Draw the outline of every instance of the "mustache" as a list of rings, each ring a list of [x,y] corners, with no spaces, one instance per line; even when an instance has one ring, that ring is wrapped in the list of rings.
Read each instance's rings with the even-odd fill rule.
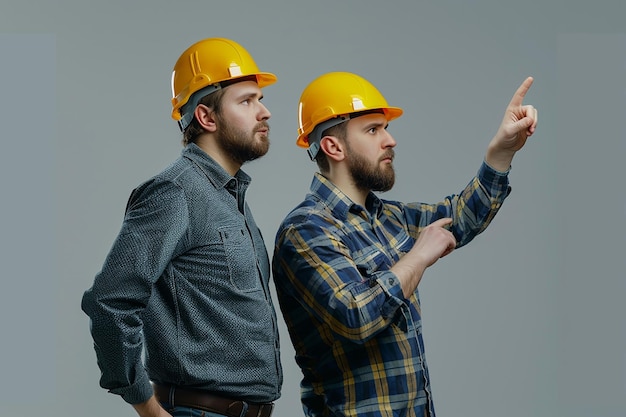
[[[388,158],[392,160],[392,162],[395,157],[395,152],[392,148],[384,153],[380,160],[388,159]]]
[[[269,123],[266,121],[262,121],[257,124],[254,129],[255,132],[260,130],[263,129],[267,129],[269,134],[270,128]]]

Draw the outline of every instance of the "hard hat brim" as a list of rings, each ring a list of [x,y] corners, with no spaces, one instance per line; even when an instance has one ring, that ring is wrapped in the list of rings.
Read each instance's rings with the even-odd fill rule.
[[[257,81],[259,87],[262,88],[270,85],[275,83],[277,80],[277,78],[275,74],[264,72],[259,72],[261,73],[256,73]]]

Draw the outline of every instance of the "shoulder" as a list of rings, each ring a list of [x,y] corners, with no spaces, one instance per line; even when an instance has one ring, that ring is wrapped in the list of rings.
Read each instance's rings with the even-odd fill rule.
[[[276,242],[279,245],[286,240],[297,240],[310,241],[319,236],[328,235],[340,236],[344,234],[344,222],[334,216],[331,209],[324,203],[308,196],[305,200],[288,213],[280,225],[276,235]]]
[[[280,228],[283,229],[293,227],[298,227],[303,225],[321,223],[332,221],[333,217],[331,212],[327,205],[322,201],[309,194],[305,199],[287,214],[281,224]]]
[[[144,204],[152,202],[161,202],[182,197],[186,194],[183,185],[185,183],[184,176],[189,175],[190,166],[179,158],[167,167],[157,174],[140,184],[132,191],[128,201],[127,208],[128,209],[139,204]]]

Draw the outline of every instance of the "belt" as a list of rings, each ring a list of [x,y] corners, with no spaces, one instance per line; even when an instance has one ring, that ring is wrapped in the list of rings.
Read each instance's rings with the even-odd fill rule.
[[[216,413],[231,417],[270,417],[274,407],[274,403],[252,403],[244,401],[222,397],[205,391],[191,389],[170,385],[164,385],[153,383],[154,392],[157,399],[161,402],[169,403],[172,407],[177,406],[188,407]]]

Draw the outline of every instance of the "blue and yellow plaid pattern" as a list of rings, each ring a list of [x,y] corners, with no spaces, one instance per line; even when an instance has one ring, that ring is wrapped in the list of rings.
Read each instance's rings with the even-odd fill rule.
[[[305,200],[287,215],[277,232],[273,262],[273,272],[279,301],[296,353],[296,361],[302,371],[301,397],[306,416],[435,416],[429,376],[424,353],[419,295],[417,291],[408,299],[404,298],[398,279],[389,269],[412,247],[422,228],[440,218],[453,217],[451,228],[459,247],[468,243],[487,227],[510,191],[507,173],[499,173],[483,163],[478,173],[460,194],[448,196],[438,204],[411,203],[407,204],[379,199],[373,192],[368,196],[365,208],[354,203],[322,175],[316,174]]]

